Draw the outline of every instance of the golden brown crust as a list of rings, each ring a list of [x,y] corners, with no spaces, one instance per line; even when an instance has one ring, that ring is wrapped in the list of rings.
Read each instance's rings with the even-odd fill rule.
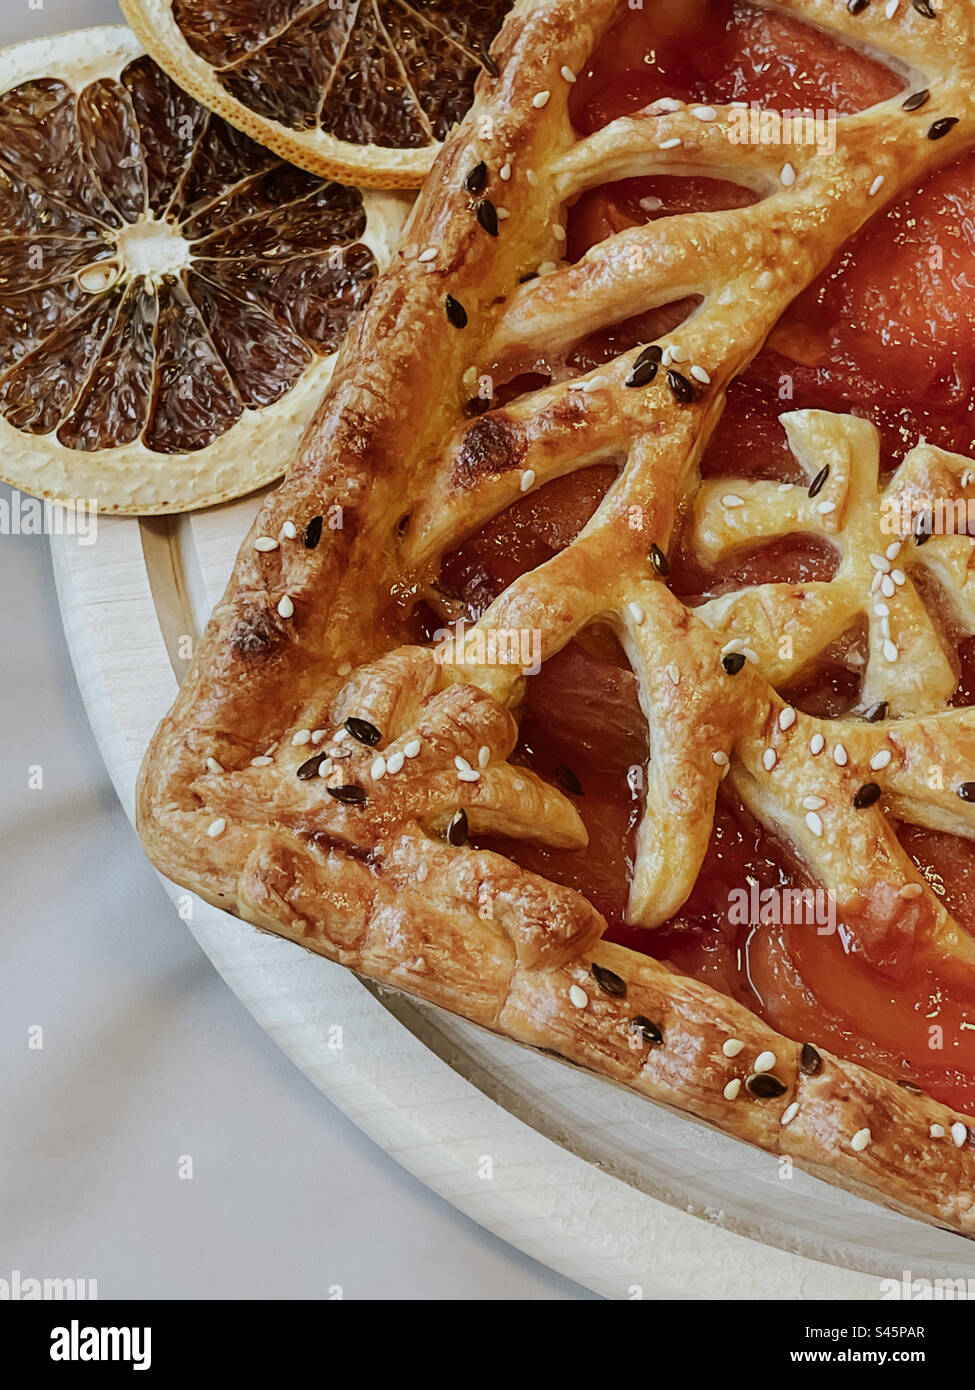
[[[615,11],[615,0],[538,0],[517,5],[493,49],[501,70],[440,156],[413,213],[400,254],[344,347],[332,387],[285,483],[264,505],[188,679],[148,750],[139,787],[139,827],[150,856],[165,873],[247,920],[530,1045],[536,1045],[898,1208],[969,1233],[975,1231],[975,1149],[964,1117],[856,1066],[784,1038],[738,1003],[639,954],[599,942],[605,923],[583,897],[464,842],[464,824],[557,845],[581,844],[585,833],[568,797],[510,761],[525,661],[486,656],[488,639],[524,631],[538,635],[544,659],[596,617],[615,626],[633,664],[650,733],[649,788],[628,915],[651,928],[682,904],[704,857],[719,780],[729,774],[748,805],[789,839],[817,877],[882,937],[905,927],[947,968],[970,972],[974,947],[919,878],[886,820],[890,810],[975,835],[975,810],[923,784],[916,751],[934,743],[953,772],[975,736],[973,712],[917,707],[913,654],[923,660],[925,631],[909,593],[879,643],[903,641],[904,659],[871,672],[903,719],[819,721],[793,710],[775,691],[777,656],[756,620],[764,611],[805,639],[793,585],[744,591],[743,602],[690,612],[660,583],[647,556],[651,541],[666,548],[677,514],[697,492],[696,464],[734,374],[748,362],[787,304],[877,206],[972,140],[975,6],[958,4],[931,23],[909,9],[891,21],[816,0],[790,5],[826,25],[891,47],[923,69],[933,95],[920,122],[894,101],[844,121],[835,153],[797,151],[794,180],[780,180],[781,150],[749,149],[745,163],[766,198],[751,208],[670,219],[609,238],[579,262],[519,285],[528,270],[558,258],[565,200],[630,168],[737,175],[741,147],[727,143],[728,111],[648,113],[576,142],[567,119],[565,67],[576,73]],[[509,586],[462,643],[416,646],[402,612],[434,579],[441,554],[526,490],[598,458],[618,462],[621,476],[581,535],[547,564]],[[830,509],[799,518],[837,540],[848,566],[816,622],[860,603],[867,521],[856,503],[876,438],[862,421],[799,411],[787,421],[801,466],[831,458]],[[589,332],[688,293],[704,303],[666,342],[709,377],[687,402],[662,370],[646,390],[626,387],[637,352],[571,380],[566,351]],[[481,374],[524,369],[530,353],[554,366],[555,384],[471,422],[463,413]],[[702,547],[733,544],[734,512],[703,489],[694,505]],[[486,195],[509,212],[495,241],[477,220],[464,177],[483,159],[489,168]],[[898,487],[952,460],[923,454],[905,462]],[[959,567],[953,537],[930,541],[931,564]],[[931,120],[946,113],[964,118],[942,141],[924,139]],[[855,812],[852,797],[871,775],[884,799]],[[340,726],[349,717],[367,722],[358,741]],[[721,659],[731,651],[748,657],[733,675]],[[806,489],[780,503],[799,517]],[[302,540],[310,521],[323,535],[311,549]]]

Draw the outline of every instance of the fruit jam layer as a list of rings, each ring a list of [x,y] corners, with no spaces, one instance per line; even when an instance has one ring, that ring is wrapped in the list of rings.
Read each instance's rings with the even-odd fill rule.
[[[666,961],[746,1003],[788,1036],[814,1041],[897,1079],[909,1079],[964,1110],[975,1111],[975,992],[943,981],[920,961],[883,975],[862,960],[852,930],[820,935],[813,926],[736,925],[729,920],[729,894],[735,889],[810,885],[799,863],[722,785],[709,850],[694,890],[678,915],[652,932],[625,923],[625,908],[642,794],[635,775],[650,751],[633,675],[612,633],[591,627],[527,681],[518,757],[571,794],[590,831],[588,849],[569,853],[497,838],[489,843],[526,867],[582,891],[608,919],[608,938]],[[865,415],[880,428],[888,470],[920,436],[961,454],[975,453],[972,340],[975,327],[975,158],[968,158],[928,178],[912,196],[878,213],[813,286],[799,297],[748,370],[735,382],[702,464],[702,474],[800,479],[777,416],[784,410],[812,407]],[[698,102],[759,101],[764,107],[856,111],[900,93],[904,80],[885,66],[791,18],[742,4],[649,0],[644,10],[625,10],[574,87],[572,117],[583,135],[664,95]],[[444,561],[441,584],[477,616],[516,576],[546,561],[574,538],[616,476],[611,467],[593,467],[550,484],[511,507]],[[755,194],[714,178],[636,178],[587,193],[569,213],[567,254],[575,260],[596,242],[628,226],[680,212],[748,205]],[[790,537],[735,556],[707,572],[675,545],[669,583],[689,604],[748,583],[830,578],[837,560],[831,546],[813,537]],[[975,847],[966,841],[904,824],[900,841],[943,902],[969,931],[975,930]],[[844,714],[859,702],[858,635],[852,632],[786,693],[796,706],[823,717]],[[681,305],[666,318],[645,315],[580,345],[571,360],[584,369],[673,328],[693,305]],[[959,650],[959,704],[970,703],[975,689],[975,647],[967,643]]]

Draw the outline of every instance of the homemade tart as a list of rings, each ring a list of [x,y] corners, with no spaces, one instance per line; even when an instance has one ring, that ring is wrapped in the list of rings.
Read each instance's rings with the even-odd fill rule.
[[[968,536],[932,533],[933,499],[967,502],[975,475],[963,304],[975,266],[964,218],[973,205],[975,2],[806,0],[776,7],[661,3],[637,13],[618,0],[536,0],[515,5],[491,51],[500,75],[479,77],[474,108],[437,158],[394,261],[344,345],[332,386],[283,485],[264,503],[181,693],[148,749],[139,788],[139,831],[156,866],[212,903],[376,978],[612,1079],[886,1204],[967,1233],[975,1231],[975,999],[975,710],[968,708],[975,609]],[[731,139],[757,99],[836,112],[835,146]],[[733,917],[732,891],[819,888],[835,906],[835,928]],[[941,225],[940,252],[911,283],[909,249]]]

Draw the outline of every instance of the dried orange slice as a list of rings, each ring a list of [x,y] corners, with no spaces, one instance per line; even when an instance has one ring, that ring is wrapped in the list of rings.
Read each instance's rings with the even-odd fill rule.
[[[409,202],[402,194],[360,193],[289,165],[181,92],[123,25],[32,41],[0,52],[0,478],[37,496],[94,499],[102,512],[151,513],[185,510],[240,496],[282,473],[330,377],[336,349],[389,257]]]
[[[187,91],[243,131],[304,168],[364,186],[419,187],[442,140],[471,104],[475,79],[483,67],[496,72],[488,50],[513,0],[121,0],[123,11],[150,54]]]

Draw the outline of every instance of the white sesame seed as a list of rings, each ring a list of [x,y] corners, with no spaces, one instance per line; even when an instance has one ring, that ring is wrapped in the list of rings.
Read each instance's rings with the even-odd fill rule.
[[[896,586],[903,586],[906,582],[906,575],[901,569],[894,569],[891,573],[891,578]]]
[[[815,756],[821,753],[825,745],[825,738],[821,733],[817,733],[812,736],[809,746],[811,753]]]
[[[674,98],[666,97],[662,97],[653,102],[649,109],[652,114],[658,114],[673,113],[679,111],[682,107],[682,103]]]
[[[538,182],[538,175],[533,169],[526,169],[526,179],[530,186],[537,186]]]
[[[206,766],[209,771],[214,774],[222,773],[225,770],[218,760],[212,756],[208,756],[206,760]]]
[[[642,624],[645,616],[642,608],[637,602],[630,602],[627,606],[627,613],[633,623],[638,626]]]
[[[667,344],[662,350],[661,359],[661,364],[666,367],[672,364],[672,348]]]
[[[899,6],[899,0],[888,0],[884,10],[885,16],[888,20],[892,19],[896,13]]]
[[[902,543],[899,541],[893,541],[887,548],[885,552],[886,558],[891,561],[896,558],[900,551]]]
[[[702,107],[691,108],[691,114],[699,120],[703,122],[710,122],[715,120],[717,116],[717,112],[713,107],[707,106],[700,106]]]
[[[418,258],[418,261],[424,263],[429,263],[436,259],[438,253],[436,248],[430,247],[421,252]]]
[[[536,477],[535,470],[529,469],[522,473],[520,481],[520,489],[523,493],[528,491],[534,484]]]
[[[805,822],[810,831],[819,838],[823,833],[823,824],[819,815],[813,811],[808,811],[805,817]]]
[[[589,998],[587,994],[580,986],[573,984],[570,988],[569,993],[569,997],[572,1004],[579,1009],[584,1009],[588,1007],[589,1002]]]
[[[968,1138],[968,1132],[967,1128],[961,1121],[955,1122],[951,1125],[951,1135],[956,1147],[960,1148],[964,1146]]]
[[[874,754],[869,763],[871,770],[878,771],[887,767],[890,763],[892,759],[892,753],[888,750],[881,750]]]
[[[648,213],[660,211],[663,207],[663,200],[656,196],[650,195],[639,200],[639,205],[642,210]]]
[[[312,744],[317,745],[323,741],[327,734],[327,730],[323,729],[316,729],[311,731],[311,740]]]
[[[351,673],[352,667],[351,662],[345,662],[337,668],[337,675],[340,677],[346,677]]]
[[[571,84],[577,80],[576,75],[567,65],[563,65],[560,70],[561,75],[565,81]]]
[[[670,354],[670,361],[678,363],[684,361],[686,357],[686,351],[678,344],[671,344],[669,348]]]
[[[710,384],[711,379],[707,371],[702,367],[697,364],[693,364],[690,368],[689,374],[696,380],[705,385]]]
[[[221,836],[226,829],[227,823],[225,819],[221,817],[214,820],[210,823],[207,829],[207,835],[211,838],[217,838]]]
[[[675,664],[672,663],[667,666],[667,673],[672,683],[675,687],[679,686],[681,681],[681,677],[679,669]]]
[[[911,900],[921,897],[924,891],[922,883],[908,883],[901,888],[898,895],[902,900]]]
[[[292,746],[302,746],[309,743],[311,739],[311,729],[304,728],[295,732],[291,740]]]
[[[796,175],[794,168],[788,161],[783,167],[780,173],[780,178],[781,182],[784,186],[789,187],[795,183]]]
[[[896,587],[893,578],[889,575],[881,575],[880,590],[884,597],[889,598],[893,598],[896,592]]]
[[[783,1113],[780,1122],[782,1126],[788,1125],[795,1117],[799,1109],[799,1103],[794,1101],[786,1109]]]
[[[776,751],[772,748],[768,748],[764,751],[762,759],[764,767],[767,771],[771,771],[774,767],[777,761],[777,756]]]
[[[722,1051],[725,1056],[729,1058],[733,1058],[739,1055],[744,1048],[745,1044],[741,1040],[733,1038],[729,1038],[722,1044]]]
[[[729,1101],[734,1101],[740,1093],[741,1087],[741,1082],[740,1078],[732,1078],[725,1086],[723,1090],[724,1098]]]
[[[874,553],[870,553],[868,557],[873,568],[882,572],[888,572],[890,569],[890,563],[885,556]]]
[[[271,536],[260,536],[255,540],[254,545],[255,550],[262,552],[271,552],[279,548],[279,541]]]
[[[743,646],[742,653],[751,664],[758,664],[759,659],[757,652],[752,648],[748,646]]]
[[[318,771],[318,776],[325,779],[331,771],[334,763],[330,757],[324,757],[319,764]]]
[[[940,1139],[945,1137],[945,1128],[940,1124],[936,1123],[932,1123],[929,1130],[930,1137],[933,1139]]]
[[[861,1128],[851,1139],[851,1146],[855,1152],[861,1152],[867,1148],[871,1141],[871,1133],[869,1128]]]
[[[790,492],[794,485],[790,483],[782,483],[777,485],[776,491],[780,493]]]
[[[744,505],[744,499],[735,494],[725,494],[721,499],[722,504],[725,508],[732,509],[740,507]]]
[[[716,750],[712,752],[712,760],[714,764],[720,767],[726,767],[729,763],[729,758],[727,753],[722,750]]]
[[[566,241],[567,235],[565,229],[559,224],[553,223],[551,226],[552,233],[556,241],[563,243]]]
[[[406,758],[411,759],[415,758],[419,754],[421,747],[421,741],[418,739],[412,739],[404,747],[403,751]]]
[[[281,527],[281,534],[285,539],[294,540],[297,536],[297,529],[294,522],[290,520],[286,520]]]
[[[786,705],[780,712],[778,718],[778,723],[780,730],[784,732],[793,726],[796,721],[796,712],[794,708]]]
[[[496,206],[496,213],[499,221],[507,220],[511,215],[509,210],[502,206]]]
[[[840,742],[833,747],[833,759],[837,766],[843,767],[847,765],[849,760],[847,750]]]
[[[817,504],[817,512],[821,515],[828,515],[836,510],[836,503],[828,499]]]
[[[658,143],[658,148],[661,150],[666,150],[678,147],[683,143],[680,137],[674,137]]]
[[[884,182],[884,175],[878,174],[874,179],[869,188],[868,192],[868,196],[874,196],[878,193]]]
[[[826,803],[825,799],[817,795],[808,795],[803,800],[802,804],[805,809],[816,811],[822,809]]]
[[[744,644],[744,638],[736,637],[731,639],[722,646],[721,651],[722,655],[732,652],[739,652]]]
[[[294,614],[295,610],[293,602],[289,595],[284,595],[280,600],[277,606],[277,611],[280,616],[285,619],[290,619]]]
[[[271,757],[265,755],[261,755],[251,759],[250,765],[253,767],[261,767],[270,765],[273,761]]]
[[[370,773],[372,780],[377,781],[383,778],[387,770],[386,760],[381,754],[375,758],[370,768]]]
[[[466,771],[458,771],[457,776],[457,780],[467,783],[474,783],[480,780],[481,772],[473,768]]]
[[[510,162],[506,162],[499,171],[499,176],[501,180],[506,182],[510,180],[512,171]]]
[[[873,574],[870,590],[871,593],[875,593],[880,585],[883,575],[878,571]]]
[[[333,736],[333,741],[340,744],[346,741],[350,738],[350,732],[345,728],[339,728]]]
[[[479,748],[478,757],[478,764],[481,769],[486,769],[490,761],[491,751],[489,746],[484,745]]]
[[[460,755],[455,755],[454,760],[455,768],[460,772],[471,772],[471,766],[467,759]]]
[[[532,105],[537,109],[541,109],[545,107],[550,99],[551,94],[549,90],[536,92],[532,99]]]
[[[768,1050],[764,1050],[756,1057],[753,1068],[754,1072],[759,1073],[764,1073],[769,1071],[776,1065],[776,1057],[773,1051]]]
[[[404,755],[400,750],[389,756],[387,763],[387,772],[392,775],[396,774],[402,769],[405,760]]]
[[[417,866],[415,873],[416,880],[421,883],[425,881],[428,875],[428,868],[426,863],[421,861]]]
[[[875,615],[880,618],[885,619],[889,618],[890,614],[890,609],[885,603],[877,603],[874,608]]]
[[[899,654],[899,650],[894,642],[888,638],[883,642],[883,653],[886,660],[892,664],[897,662]]]

